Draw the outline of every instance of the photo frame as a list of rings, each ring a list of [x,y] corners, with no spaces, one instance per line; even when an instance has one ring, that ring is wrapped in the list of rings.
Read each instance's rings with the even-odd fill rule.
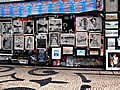
[[[105,37],[118,37],[119,31],[117,30],[105,30]]]
[[[89,51],[89,55],[92,56],[100,56],[100,49],[90,49]]]
[[[34,36],[25,36],[25,49],[28,50],[34,50]]]
[[[44,48],[39,48],[41,49],[37,49],[37,61],[40,62],[46,62],[46,49]]]
[[[118,18],[118,13],[105,13],[105,20],[117,20]]]
[[[105,21],[105,29],[118,29],[118,21]]]
[[[61,48],[52,48],[52,59],[61,59]]]
[[[23,26],[24,30],[24,35],[33,35],[34,33],[34,21],[24,21],[23,24],[24,28]]]
[[[87,54],[87,49],[85,48],[77,48],[76,51],[76,55],[77,57],[86,56]]]
[[[110,50],[115,50],[116,43],[116,39],[114,38],[107,38],[107,49]]]
[[[88,45],[88,33],[86,32],[76,32],[76,47],[87,47]]]
[[[73,46],[63,46],[62,49],[62,54],[65,55],[73,55],[74,54],[74,50]]]
[[[120,70],[120,50],[106,50],[106,70]]]
[[[101,33],[89,33],[89,47],[92,48],[101,48]]]

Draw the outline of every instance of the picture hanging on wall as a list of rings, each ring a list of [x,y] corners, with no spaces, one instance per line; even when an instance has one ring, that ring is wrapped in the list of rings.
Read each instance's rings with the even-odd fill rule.
[[[28,50],[34,50],[34,36],[25,36],[25,49]]]
[[[120,50],[106,50],[106,70],[120,70]]]
[[[14,31],[12,32],[17,33],[23,33],[22,22],[23,21],[17,20],[13,20],[13,27]]]
[[[67,66],[73,66],[73,60],[74,62],[73,57],[74,56],[67,56],[66,65]]]
[[[4,34],[2,37],[3,41],[2,39],[2,44],[3,50],[12,50],[13,44],[13,39],[12,35],[8,34]]]
[[[87,31],[88,29],[87,28],[88,22],[88,18],[86,17],[81,17],[83,16],[79,17],[76,17],[76,31]]]
[[[86,56],[87,54],[87,50],[82,48],[77,48],[76,51],[76,56]]]
[[[61,48],[52,48],[52,59],[61,59]]]
[[[107,38],[107,49],[109,49],[110,51],[110,49],[114,50],[115,48],[115,38]]]
[[[33,35],[34,33],[34,22],[32,21],[24,21],[24,34],[27,35]]]
[[[0,34],[0,49],[2,49],[2,36]]]
[[[89,47],[92,48],[100,48],[101,46],[101,33],[89,33]]]
[[[88,28],[89,32],[102,32],[102,18],[100,17],[89,17],[88,20],[89,18]]]
[[[45,62],[46,60],[46,49],[44,48],[40,48],[42,49],[37,49],[37,58],[38,62]]]
[[[118,29],[118,21],[105,21],[105,29]]]
[[[68,46],[63,46],[63,55],[73,55],[73,47],[71,46],[72,47]]]
[[[120,35],[117,39],[117,46],[120,47]]]
[[[49,31],[61,32],[62,30],[62,19],[50,19],[49,22]]]
[[[75,43],[75,35],[74,34],[62,33],[61,36],[61,44],[64,45],[74,45]]]
[[[106,13],[105,15],[105,19],[108,20],[117,20],[118,18],[118,13]]]
[[[118,37],[118,30],[105,30],[105,37]]]
[[[57,32],[53,32],[49,33],[49,46],[52,47],[58,47],[60,44],[60,34]]]
[[[12,27],[12,23],[10,22],[1,22],[1,27],[3,35],[4,34],[11,34],[13,28]]]
[[[24,50],[24,36],[22,35],[15,35],[14,38],[14,49],[17,50]]]
[[[35,44],[37,45],[37,49],[43,48],[47,48],[47,34],[44,33],[40,33],[40,34],[36,36],[37,41],[36,39],[37,43]]]
[[[88,46],[88,33],[86,32],[76,32],[76,46],[79,47],[84,47]]]
[[[99,56],[100,54],[100,50],[98,49],[92,49],[94,50],[89,50],[89,55],[94,56]]]
[[[48,21],[44,18],[37,20],[36,23],[37,33],[48,33]]]

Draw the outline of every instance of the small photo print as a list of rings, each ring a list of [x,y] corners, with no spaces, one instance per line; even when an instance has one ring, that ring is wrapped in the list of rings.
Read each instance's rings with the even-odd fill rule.
[[[61,48],[52,48],[52,59],[61,59]]]
[[[99,56],[100,55],[100,51],[98,50],[90,50],[89,53],[89,55],[94,56]]]
[[[105,37],[118,37],[118,30],[105,30]]]
[[[33,35],[34,33],[34,22],[32,21],[24,21],[24,34],[28,35],[26,34],[30,35]]]
[[[115,38],[108,38],[107,41],[107,49],[110,50],[110,49],[114,50],[115,48]]]
[[[105,29],[118,29],[118,21],[105,21]]]
[[[64,46],[63,49],[63,55],[73,55],[73,47]]]
[[[34,50],[34,36],[25,36],[25,49],[28,50]]]
[[[79,56],[86,56],[86,49],[77,49],[76,51],[76,55]]]
[[[12,28],[12,23],[10,22],[2,22],[1,21],[0,26],[2,30],[2,33],[5,34],[11,34],[13,27]]]
[[[106,13],[105,15],[105,19],[108,20],[117,20],[118,18],[118,14],[116,13]]]

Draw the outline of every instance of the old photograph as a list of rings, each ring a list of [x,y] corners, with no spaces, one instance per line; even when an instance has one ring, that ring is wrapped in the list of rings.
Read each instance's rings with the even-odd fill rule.
[[[79,47],[84,47],[88,46],[88,33],[86,32],[76,32],[76,46]]]
[[[14,38],[14,49],[17,50],[24,50],[24,36],[22,35],[15,35]]]
[[[89,47],[92,48],[101,48],[101,33],[89,33]]]
[[[53,32],[49,33],[49,46],[52,47],[58,47],[60,44],[60,34],[56,32]]]
[[[118,18],[118,13],[106,13],[105,15],[105,19],[108,20],[117,20]]]
[[[49,29],[50,33],[51,31],[60,32],[62,31],[62,19],[50,19],[49,22]]]
[[[48,33],[48,21],[43,18],[44,19],[40,19],[36,21],[36,23],[37,33]]]
[[[42,33],[36,36],[36,40],[37,42],[36,41],[37,49],[43,48],[47,48],[47,34],[44,34]]]
[[[75,34],[62,33],[61,36],[61,45],[74,45],[75,43]]]
[[[115,49],[115,38],[107,38],[107,48],[108,50],[113,49],[111,50]]]
[[[25,36],[25,49],[28,50],[34,50],[34,36]]]
[[[24,27],[23,25],[24,29],[24,34],[29,35],[33,35],[34,33],[34,22],[32,21],[24,21]]]
[[[1,30],[3,34],[11,34],[13,27],[12,28],[12,23],[10,22],[1,22],[1,25],[0,26],[2,30]]]
[[[23,33],[22,22],[23,21],[17,20],[13,20],[13,32],[16,33]]]

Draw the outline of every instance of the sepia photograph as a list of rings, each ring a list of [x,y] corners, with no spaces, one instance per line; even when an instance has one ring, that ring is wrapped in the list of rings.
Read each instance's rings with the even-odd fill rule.
[[[25,36],[25,49],[28,50],[34,50],[34,36]]]

